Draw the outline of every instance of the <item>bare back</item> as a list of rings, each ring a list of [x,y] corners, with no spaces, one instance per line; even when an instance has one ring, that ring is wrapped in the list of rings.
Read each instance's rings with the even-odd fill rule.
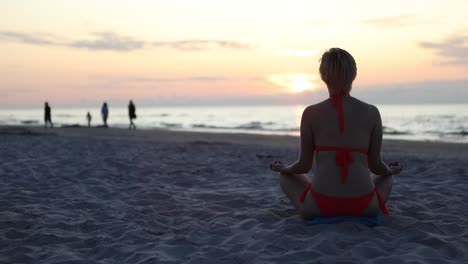
[[[309,106],[304,113],[303,119],[303,132],[301,137],[312,137],[313,144],[307,147],[312,149],[316,146],[329,146],[345,148],[363,149],[368,150],[372,144],[372,135],[375,128],[379,121],[375,112],[374,107],[355,98],[350,96],[343,96],[343,103],[344,125],[345,129],[343,133],[340,132],[337,111],[333,106],[331,100],[329,99],[315,105]],[[336,163],[336,154],[332,151],[321,151],[315,153],[316,158],[317,168],[312,179],[312,184],[317,191],[324,194],[336,197],[353,197],[358,196],[372,192],[374,186],[372,182],[368,168],[368,156],[362,153],[352,152],[352,158],[353,162],[348,166],[348,174],[346,184],[343,184],[340,179],[340,169]],[[374,142],[375,145],[380,142]]]

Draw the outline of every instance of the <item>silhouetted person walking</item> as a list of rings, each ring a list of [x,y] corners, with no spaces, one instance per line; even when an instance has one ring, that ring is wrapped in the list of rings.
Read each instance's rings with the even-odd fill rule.
[[[45,102],[44,111],[44,116],[45,128],[47,128],[47,124],[49,123],[51,128],[53,128],[53,124],[51,120],[51,109],[48,103],[49,102]]]
[[[136,129],[136,127],[134,123],[133,124],[133,119],[135,119],[137,118],[136,114],[136,110],[135,106],[132,101],[131,99],[128,106],[129,119],[130,121],[129,129]]]
[[[89,111],[86,116],[88,123],[88,127],[91,127],[91,123],[92,117]]]
[[[107,121],[109,113],[108,107],[106,102],[104,102],[102,108],[101,107],[101,112],[104,124],[104,127],[108,128]]]

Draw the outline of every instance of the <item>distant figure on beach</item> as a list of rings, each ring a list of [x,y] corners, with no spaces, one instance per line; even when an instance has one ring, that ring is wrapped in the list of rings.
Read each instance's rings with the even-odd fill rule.
[[[44,125],[46,129],[49,122],[51,128],[53,128],[53,124],[51,118],[51,109],[48,103],[49,102],[45,102],[44,111],[44,120],[45,124]]]
[[[88,112],[86,116],[88,124],[88,127],[91,127],[91,123],[92,117],[89,111]]]
[[[133,119],[135,119],[137,118],[136,114],[136,110],[135,106],[132,101],[131,99],[128,106],[128,110],[129,118],[130,122],[129,129],[136,129],[136,127],[134,123],[133,124]]]
[[[107,121],[109,113],[108,107],[106,102],[104,102],[101,109],[101,114],[103,119],[104,127],[108,128]]]
[[[271,170],[280,173],[279,180],[283,191],[303,218],[310,219],[319,216],[329,217],[338,216],[375,216],[381,213],[388,214],[385,204],[391,192],[393,183],[393,175],[400,173],[402,167],[397,161],[386,164],[382,161],[381,154],[382,136],[383,132],[381,117],[378,109],[374,106],[359,100],[350,95],[352,84],[357,74],[357,68],[354,58],[345,50],[338,48],[332,48],[323,54],[319,69],[321,77],[328,87],[329,98],[321,102],[307,107],[302,114],[300,129],[301,148],[298,160],[289,165],[276,161],[270,165]],[[311,179],[305,175],[312,167],[315,155],[317,167]]]

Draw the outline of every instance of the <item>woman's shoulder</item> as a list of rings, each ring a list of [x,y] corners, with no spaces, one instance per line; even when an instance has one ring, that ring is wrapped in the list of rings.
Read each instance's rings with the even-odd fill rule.
[[[353,100],[355,104],[359,105],[360,107],[365,108],[370,112],[378,112],[378,108],[376,106],[369,103],[363,101],[354,97],[352,97]]]
[[[317,114],[319,114],[323,108],[327,100],[324,100],[324,101],[314,104],[308,106],[304,109],[303,114],[304,117],[308,117],[309,118],[316,115]]]
[[[378,109],[375,105],[365,102],[353,97],[353,100],[355,104],[356,108],[355,108],[360,114],[363,118],[365,118],[373,123],[378,122],[376,121],[381,120],[380,113]]]
[[[325,99],[327,100],[324,100],[315,104],[312,104],[306,107],[305,110],[306,111],[313,111],[320,108],[324,107],[327,103],[328,100],[329,102],[329,99]]]

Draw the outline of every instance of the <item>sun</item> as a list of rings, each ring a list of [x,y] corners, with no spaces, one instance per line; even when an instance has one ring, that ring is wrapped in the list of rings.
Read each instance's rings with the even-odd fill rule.
[[[306,90],[313,88],[313,83],[308,80],[304,78],[297,78],[293,80],[288,84],[294,93],[300,93]]]
[[[299,93],[303,92],[307,90],[313,90],[316,86],[314,82],[316,79],[315,75],[306,73],[285,73],[281,74],[271,74],[266,77],[269,82],[287,89],[294,93]]]

